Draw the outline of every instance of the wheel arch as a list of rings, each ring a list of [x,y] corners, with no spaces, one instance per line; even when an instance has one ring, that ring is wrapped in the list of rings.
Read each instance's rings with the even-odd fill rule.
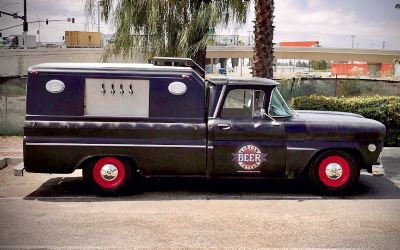
[[[139,166],[137,163],[137,162],[132,156],[120,154],[95,154],[97,155],[93,155],[87,156],[81,159],[78,163],[76,168],[79,169],[83,169],[89,164],[96,161],[97,160],[104,157],[112,157],[124,159],[129,162],[130,166],[131,166],[133,171],[139,171]]]
[[[354,157],[354,159],[357,163],[358,168],[360,169],[364,168],[365,164],[365,162],[362,154],[359,150],[355,148],[343,147],[335,147],[331,148],[327,148],[321,149],[315,152],[310,158],[305,165],[300,173],[300,176],[306,175],[311,166],[314,161],[322,154],[328,151],[341,151],[348,154],[353,157]]]

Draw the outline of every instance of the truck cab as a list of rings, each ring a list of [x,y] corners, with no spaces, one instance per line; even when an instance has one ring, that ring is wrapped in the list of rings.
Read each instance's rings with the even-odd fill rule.
[[[343,192],[351,189],[358,180],[361,169],[365,169],[377,176],[384,175],[383,167],[379,161],[379,156],[382,150],[385,127],[380,123],[355,114],[335,112],[295,111],[290,109],[280,94],[278,88],[279,83],[273,80],[257,78],[204,77],[204,72],[189,59],[160,58],[151,64],[94,64],[64,63],[40,64],[29,69],[27,89],[27,111],[24,132],[24,159],[25,169],[30,172],[53,173],[71,173],[79,168],[83,169],[84,182],[96,192],[111,194],[121,192],[138,176],[146,178],[167,177],[295,179],[306,175],[316,188],[324,192]]]

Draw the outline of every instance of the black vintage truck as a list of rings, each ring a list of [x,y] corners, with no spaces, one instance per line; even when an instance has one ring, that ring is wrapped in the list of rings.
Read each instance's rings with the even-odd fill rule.
[[[291,111],[277,89],[278,83],[272,80],[255,78],[237,78],[221,77],[204,79],[203,71],[188,59],[155,58],[152,64],[101,64],[61,63],[41,64],[30,68],[28,76],[26,120],[24,128],[24,165],[27,172],[54,173],[71,173],[79,168],[83,169],[84,181],[97,191],[107,194],[118,193],[138,176],[149,177],[257,178],[294,179],[306,175],[319,191],[334,193],[347,191],[357,182],[362,168],[376,176],[384,175],[384,170],[379,160],[385,134],[385,125],[352,113],[306,111]]]

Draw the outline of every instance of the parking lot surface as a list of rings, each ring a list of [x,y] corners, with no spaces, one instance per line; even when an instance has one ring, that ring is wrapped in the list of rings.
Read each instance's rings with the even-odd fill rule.
[[[85,249],[178,248],[353,248],[398,249],[400,245],[400,158],[386,157],[383,162],[387,173],[386,177],[373,177],[363,172],[359,183],[352,194],[345,196],[323,197],[316,194],[302,182],[286,181],[226,181],[182,180],[176,179],[143,181],[140,185],[141,189],[122,197],[98,197],[88,193],[83,185],[80,170],[71,175],[26,174],[22,177],[13,177],[13,169],[8,167],[0,171],[0,248],[50,248]]]

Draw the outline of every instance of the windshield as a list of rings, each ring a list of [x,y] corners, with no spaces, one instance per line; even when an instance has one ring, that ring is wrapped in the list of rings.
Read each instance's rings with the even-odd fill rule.
[[[274,88],[271,94],[271,100],[269,108],[269,115],[273,117],[283,117],[292,116],[292,112],[279,92],[277,88]]]

